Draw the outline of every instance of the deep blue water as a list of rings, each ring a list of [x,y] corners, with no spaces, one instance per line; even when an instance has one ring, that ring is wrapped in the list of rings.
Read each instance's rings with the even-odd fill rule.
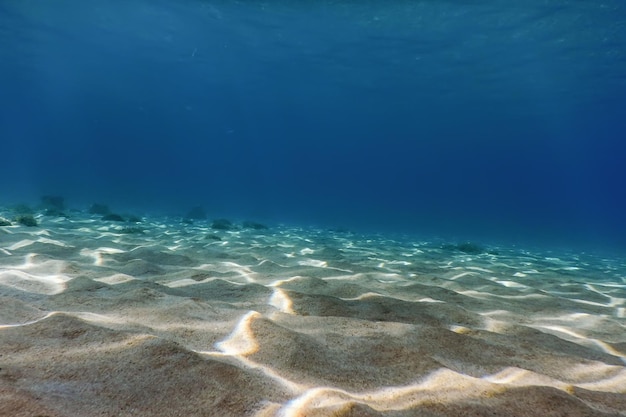
[[[372,230],[480,236],[596,245],[626,245],[626,5],[623,1],[531,0],[517,3],[503,0],[443,1],[334,1],[66,0],[46,1],[0,0],[0,204],[37,201],[41,194],[63,194],[69,206],[84,207],[97,200],[128,209],[184,213],[191,206],[202,204],[211,216],[247,217],[272,222],[296,222]]]

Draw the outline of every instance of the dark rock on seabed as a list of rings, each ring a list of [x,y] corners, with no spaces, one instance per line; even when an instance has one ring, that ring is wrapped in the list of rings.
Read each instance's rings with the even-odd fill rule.
[[[107,221],[113,221],[120,222],[124,222],[125,220],[121,215],[113,213],[112,213],[102,217],[102,220]]]
[[[28,215],[24,214],[26,215],[21,215],[17,217],[16,217],[15,221],[20,224],[29,227],[34,227],[38,226],[38,222],[32,215]]]
[[[211,228],[218,230],[233,230],[236,228],[235,226],[230,220],[221,218],[221,219],[214,219],[211,225]]]

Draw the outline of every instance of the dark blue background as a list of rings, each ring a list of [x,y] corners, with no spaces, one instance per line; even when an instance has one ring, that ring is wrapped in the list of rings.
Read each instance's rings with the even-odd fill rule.
[[[567,243],[618,244],[626,243],[626,134],[626,9],[621,1],[527,1],[517,4],[500,1],[398,1],[392,2],[178,1],[94,0],[42,2],[0,0],[0,180],[2,202],[35,201],[43,193],[61,194],[76,208],[100,200],[127,209],[183,213],[192,205],[203,204],[212,216],[250,217],[265,221],[293,222],[375,230],[559,241]]]

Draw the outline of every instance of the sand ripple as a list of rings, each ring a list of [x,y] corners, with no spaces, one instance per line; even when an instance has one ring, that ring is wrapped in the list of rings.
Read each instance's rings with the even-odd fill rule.
[[[35,232],[17,227],[2,236],[0,259],[0,415],[23,416],[151,415],[158,416],[494,416],[626,416],[626,264],[621,260],[576,253],[545,253],[498,247],[481,250],[439,242],[421,242],[310,229],[278,228],[262,231],[223,231],[217,240],[214,231],[201,225],[187,226],[161,219],[149,219],[140,235],[129,235],[90,217],[78,215]]]

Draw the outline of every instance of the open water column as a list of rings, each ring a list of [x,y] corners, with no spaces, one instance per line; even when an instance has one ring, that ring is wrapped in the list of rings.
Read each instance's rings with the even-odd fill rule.
[[[0,416],[409,416],[626,416],[626,175],[624,135],[626,107],[626,6],[620,1],[530,0],[518,5],[498,0],[446,1],[61,0],[55,1],[0,0]]]

